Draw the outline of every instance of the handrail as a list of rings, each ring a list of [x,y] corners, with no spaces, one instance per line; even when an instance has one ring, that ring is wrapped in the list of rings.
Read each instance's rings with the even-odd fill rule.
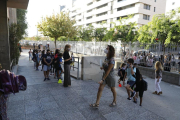
[[[13,59],[10,64],[10,70],[11,72],[13,68],[13,64],[15,60],[16,59]]]
[[[100,65],[92,62],[89,63],[92,64],[93,64],[97,66],[101,66]]]

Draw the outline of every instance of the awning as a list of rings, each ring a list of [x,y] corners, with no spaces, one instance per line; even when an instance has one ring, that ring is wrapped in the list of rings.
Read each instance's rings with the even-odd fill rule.
[[[23,9],[27,9],[29,1],[30,0],[7,0],[7,7],[14,8]]]

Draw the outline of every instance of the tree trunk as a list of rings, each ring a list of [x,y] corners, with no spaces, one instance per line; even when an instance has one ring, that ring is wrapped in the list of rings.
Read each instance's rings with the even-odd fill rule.
[[[55,44],[55,51],[57,49],[56,42],[56,37],[54,42]]]

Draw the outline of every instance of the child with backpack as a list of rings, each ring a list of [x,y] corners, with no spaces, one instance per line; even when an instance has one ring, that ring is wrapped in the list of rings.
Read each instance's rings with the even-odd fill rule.
[[[62,58],[63,54],[61,53],[59,53],[58,56],[55,61],[56,70],[57,74],[58,80],[62,80],[61,74],[64,72],[61,66],[62,62]]]
[[[144,80],[141,74],[139,74],[139,81],[136,82],[136,86],[135,91],[138,92],[139,92],[140,102],[140,106],[142,106],[142,102],[144,90],[145,92],[147,89],[147,82],[145,81]],[[137,98],[138,98],[137,94],[134,98],[134,101],[132,102],[137,103]]]
[[[153,92],[153,94],[157,94],[158,95],[162,94],[161,87],[160,88],[160,83],[162,79],[162,72],[163,68],[161,64],[161,62],[157,61],[155,64],[155,70],[156,68],[155,73],[155,92]]]
[[[131,100],[131,98],[133,98],[136,94],[136,93],[133,89],[133,87],[136,81],[136,78],[132,76],[134,76],[136,72],[136,68],[133,67],[134,60],[132,58],[128,59],[127,63],[127,67],[124,79],[123,81],[125,81],[126,75],[128,79],[127,83],[126,88],[128,94],[128,98],[126,99]],[[130,92],[132,92],[131,96],[130,97]]]
[[[120,78],[118,82],[120,84],[121,81],[123,81],[123,85],[125,84],[125,81],[122,80],[124,80],[125,72],[126,68],[126,64],[124,63],[123,62],[119,68],[118,73],[118,75]]]

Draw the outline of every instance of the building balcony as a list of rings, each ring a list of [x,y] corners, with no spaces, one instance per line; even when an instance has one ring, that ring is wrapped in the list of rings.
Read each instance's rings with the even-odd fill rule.
[[[126,0],[128,1],[123,1],[119,2],[115,1],[117,2],[114,2],[114,4],[113,8],[117,8],[126,6],[132,4],[137,3],[143,0]]]
[[[99,6],[110,2],[114,0],[100,0],[102,1],[95,2],[91,5],[86,7],[85,11],[86,10],[87,11],[91,9],[93,9]]]
[[[126,9],[124,10],[118,11],[116,10],[118,9],[114,10],[113,18],[114,17],[126,16],[127,15],[139,13],[139,8],[137,7],[133,7],[133,8]]]
[[[108,6],[98,9],[96,9],[94,13],[96,14],[103,13],[103,12],[110,11],[111,10],[110,6]]]

